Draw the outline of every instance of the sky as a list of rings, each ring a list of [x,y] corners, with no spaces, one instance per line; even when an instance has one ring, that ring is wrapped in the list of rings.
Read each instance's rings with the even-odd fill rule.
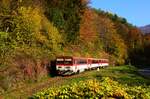
[[[144,26],[150,24],[150,0],[91,0],[90,2],[90,6],[98,9],[100,8],[102,10],[117,14],[119,16],[126,18],[128,22],[139,27],[142,26]]]

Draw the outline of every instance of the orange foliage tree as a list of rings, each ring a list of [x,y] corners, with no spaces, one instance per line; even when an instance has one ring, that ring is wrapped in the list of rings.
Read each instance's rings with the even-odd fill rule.
[[[98,33],[96,29],[96,20],[98,16],[98,15],[91,10],[92,9],[87,8],[85,11],[81,21],[80,28],[80,32],[79,30],[80,34],[80,38],[81,40],[90,42],[94,40],[98,37]]]

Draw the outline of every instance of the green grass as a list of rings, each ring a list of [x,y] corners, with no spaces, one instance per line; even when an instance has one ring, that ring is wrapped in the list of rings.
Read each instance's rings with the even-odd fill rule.
[[[138,73],[138,69],[133,66],[117,66],[113,67],[110,67],[102,69],[101,68],[98,72],[97,70],[87,71],[77,75],[79,75],[79,77],[70,79],[68,79],[68,83],[77,82],[82,80],[93,79],[101,80],[103,76],[104,77],[108,77],[122,84],[126,84],[130,86],[148,85],[150,85],[150,79],[144,77]]]
[[[150,80],[140,75],[135,67],[131,66],[119,66],[115,67],[111,67],[104,69],[103,69],[98,72],[95,71],[95,73],[93,73],[93,77],[97,79],[101,79],[101,77],[109,77],[116,81],[120,82],[118,83],[126,84],[130,86],[146,85],[150,85]]]
[[[145,78],[139,74],[137,69],[131,66],[118,66],[116,67],[110,67],[103,69],[98,70],[100,71],[93,70],[95,71],[90,71],[84,72],[76,76],[78,76],[78,77],[67,79],[67,82],[63,84],[63,87],[51,87],[35,94],[33,96],[31,99],[41,99],[39,98],[46,99],[47,97],[52,98],[56,98],[60,99],[67,98],[67,99],[72,98],[76,99],[81,98],[99,99],[100,98],[108,99],[108,98],[127,99],[149,99],[150,97],[150,80],[147,78]],[[96,80],[96,84],[95,82]]]
[[[48,78],[38,83],[34,84],[35,83],[30,84],[24,88],[22,89],[18,89],[18,90],[14,92],[8,93],[5,96],[4,94],[4,98],[6,97],[8,99],[11,97],[14,97],[14,99],[18,98],[25,99],[33,94],[34,94],[45,89],[50,88],[58,88],[64,85],[69,85],[73,83],[77,83],[81,81],[97,79],[99,81],[101,81],[102,77],[108,77],[113,80],[118,82],[123,85],[131,86],[135,87],[140,85],[141,86],[146,86],[150,85],[150,81],[149,79],[142,76],[138,74],[137,68],[136,68],[132,66],[113,66],[115,67],[110,67],[102,69],[98,70],[100,71],[95,70],[83,72],[79,74],[66,77],[54,77]],[[41,85],[45,85],[43,86],[41,88]]]

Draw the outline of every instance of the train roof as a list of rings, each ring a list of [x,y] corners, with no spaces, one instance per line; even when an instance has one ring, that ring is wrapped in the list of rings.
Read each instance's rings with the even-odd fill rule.
[[[89,58],[84,57],[80,57],[72,56],[58,56],[55,58],[71,58],[76,59],[77,58],[84,59],[88,59],[101,60],[107,60],[109,59],[99,58],[95,58],[87,57]]]

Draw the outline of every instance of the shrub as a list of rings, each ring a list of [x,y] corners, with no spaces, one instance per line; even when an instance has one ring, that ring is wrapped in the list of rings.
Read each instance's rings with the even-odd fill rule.
[[[136,98],[144,99],[146,98],[148,99],[150,94],[147,88],[139,87],[129,87],[128,89],[128,86],[119,84],[118,82],[114,81],[107,77],[104,77],[100,82],[96,80],[94,80],[80,81],[78,84],[76,83],[66,86],[64,86],[58,89],[59,88],[53,88],[47,89],[42,92],[40,92],[32,96],[34,97],[31,98],[36,99],[43,99],[52,98],[64,99],[74,98],[72,99],[85,98],[95,99],[104,98],[104,99],[107,98],[127,99]]]

